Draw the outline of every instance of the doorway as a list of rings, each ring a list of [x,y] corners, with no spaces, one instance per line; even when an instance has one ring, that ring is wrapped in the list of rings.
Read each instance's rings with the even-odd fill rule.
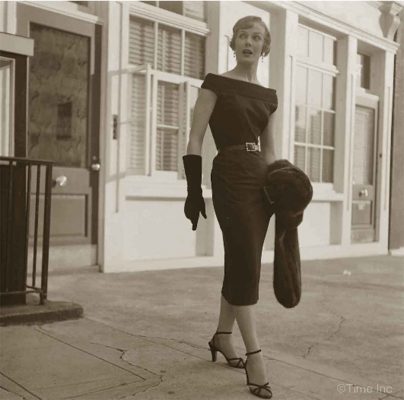
[[[351,239],[352,243],[365,243],[377,241],[376,229],[377,225],[377,142],[378,100],[376,96],[368,95],[361,97],[357,97],[357,101],[355,109],[355,121],[353,159],[352,202]]]
[[[51,216],[50,258],[65,266],[85,266],[97,264],[96,253],[98,226],[98,196],[100,163],[99,156],[100,100],[101,27],[95,24],[79,20],[24,4],[17,3],[17,28],[20,34],[34,39],[35,45],[34,55],[29,59],[28,74],[28,130],[24,154],[29,158],[50,160],[54,162]]]

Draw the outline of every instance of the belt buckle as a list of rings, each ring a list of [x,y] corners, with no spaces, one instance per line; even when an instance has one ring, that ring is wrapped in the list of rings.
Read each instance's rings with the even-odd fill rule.
[[[245,145],[246,147],[246,151],[250,152],[251,151],[259,151],[259,147],[256,143],[252,142],[246,142]]]

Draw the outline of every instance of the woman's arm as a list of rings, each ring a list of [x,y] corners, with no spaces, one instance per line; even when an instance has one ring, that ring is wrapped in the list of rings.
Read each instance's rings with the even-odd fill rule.
[[[201,155],[202,144],[211,114],[214,108],[217,99],[217,95],[211,90],[201,88],[198,97],[195,104],[187,149],[187,154]]]
[[[275,150],[274,133],[274,123],[275,119],[274,114],[271,114],[268,121],[267,125],[264,130],[260,138],[261,152],[265,159],[268,166],[276,160]]]

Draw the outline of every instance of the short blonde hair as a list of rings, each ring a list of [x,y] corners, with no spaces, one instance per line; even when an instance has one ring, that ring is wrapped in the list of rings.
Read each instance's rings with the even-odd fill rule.
[[[230,46],[232,50],[235,50],[235,41],[237,34],[240,29],[249,28],[251,27],[253,23],[257,23],[261,24],[264,28],[265,32],[264,37],[264,43],[262,51],[262,56],[266,56],[270,53],[271,36],[268,28],[266,24],[262,20],[259,16],[247,16],[238,20],[233,27],[233,33],[232,37],[230,41]]]

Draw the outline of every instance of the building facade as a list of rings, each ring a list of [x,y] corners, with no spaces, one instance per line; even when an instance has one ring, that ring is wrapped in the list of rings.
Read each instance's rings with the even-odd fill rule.
[[[259,79],[262,84],[277,90],[279,105],[276,112],[275,135],[277,158],[286,158],[304,170],[312,180],[314,191],[313,201],[306,210],[299,232],[302,259],[387,254],[391,240],[391,181],[394,62],[399,45],[395,40],[402,4],[395,2],[215,2],[111,1],[106,2],[4,2],[0,4],[2,40],[1,54],[2,114],[1,155],[13,155],[56,160],[52,209],[52,243],[51,262],[68,265],[98,264],[104,272],[158,268],[221,265],[223,256],[222,236],[214,214],[210,186],[211,163],[216,151],[210,132],[206,134],[203,149],[203,191],[207,208],[207,220],[201,219],[195,233],[183,214],[186,186],[182,163],[191,124],[194,104],[202,81],[208,72],[222,73],[236,64],[228,44],[235,20],[247,15],[258,15],[269,25],[272,39],[270,55],[259,65]],[[28,109],[25,126],[11,128],[23,115],[14,100],[17,59],[11,49],[19,41],[28,49],[33,40],[33,55],[26,50],[27,99]],[[274,217],[267,235],[263,259],[273,261]],[[404,247],[398,238],[395,247]]]

